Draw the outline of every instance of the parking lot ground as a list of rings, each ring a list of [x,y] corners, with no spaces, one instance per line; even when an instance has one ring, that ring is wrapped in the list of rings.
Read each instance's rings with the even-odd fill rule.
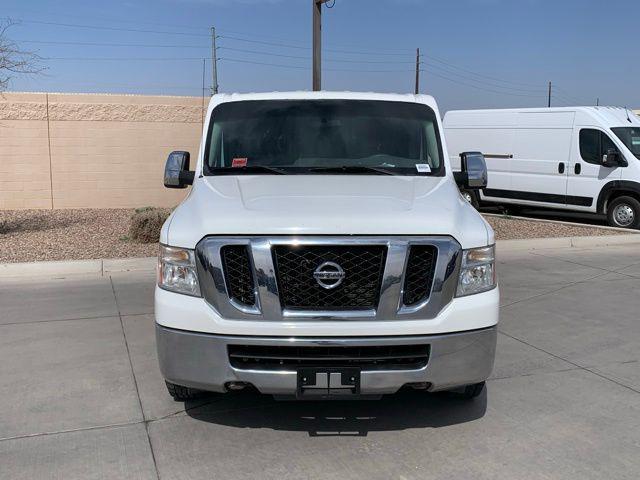
[[[212,396],[185,404],[172,401],[166,392],[156,362],[152,311],[153,272],[124,272],[102,277],[0,279],[0,479],[78,478],[172,479],[177,478],[272,479],[450,479],[520,478],[533,479],[636,479],[640,477],[640,249],[638,245],[505,251],[498,254],[502,298],[501,319],[496,365],[485,394],[472,403],[447,395],[407,391],[375,401],[327,402],[280,402],[253,392]]]

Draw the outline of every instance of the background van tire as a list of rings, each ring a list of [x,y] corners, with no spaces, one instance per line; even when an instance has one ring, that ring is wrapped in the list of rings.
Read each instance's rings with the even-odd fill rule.
[[[200,390],[178,385],[165,381],[168,392],[172,396],[174,400],[179,401],[185,401],[194,399],[203,396],[204,392]]]
[[[477,210],[479,207],[479,199],[477,193],[471,190],[461,189],[460,192],[463,197],[466,200]]]
[[[607,220],[609,225],[613,227],[623,228],[638,229],[640,228],[640,201],[630,196],[620,196],[611,201],[607,207]]]

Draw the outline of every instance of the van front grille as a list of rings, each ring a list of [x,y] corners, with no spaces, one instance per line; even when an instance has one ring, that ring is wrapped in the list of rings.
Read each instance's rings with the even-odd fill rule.
[[[281,303],[284,308],[300,310],[355,310],[375,309],[378,303],[386,259],[387,247],[383,245],[359,245],[349,246],[329,245],[325,246],[307,245],[279,245],[274,247],[274,260]],[[344,273],[344,277],[339,285],[333,288],[323,288],[313,274],[326,262],[331,262],[341,268]]]
[[[274,346],[252,345],[228,345],[228,351],[230,363],[234,368],[252,370],[294,370],[300,367],[360,367],[364,370],[401,369],[411,370],[422,368],[427,365],[430,351],[430,345],[397,345],[363,346]]]

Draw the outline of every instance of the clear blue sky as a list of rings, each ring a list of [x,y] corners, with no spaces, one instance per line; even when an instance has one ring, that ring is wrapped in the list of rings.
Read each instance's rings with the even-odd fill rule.
[[[406,92],[413,91],[415,48],[420,46],[423,56],[422,91],[436,96],[442,111],[455,108],[546,106],[546,84],[550,79],[556,86],[553,104],[594,104],[598,96],[602,104],[640,107],[640,66],[638,50],[640,27],[640,0],[336,0],[334,8],[323,10],[323,89]],[[1,15],[23,22],[9,31],[10,37],[24,48],[38,51],[48,69],[45,75],[13,80],[10,89],[20,91],[113,92],[200,95],[202,90],[202,58],[206,58],[206,85],[211,83],[209,26],[215,25],[218,31],[220,91],[228,92],[310,89],[311,0],[134,0],[97,2],[61,0],[2,0]],[[237,60],[280,65],[260,65]]]

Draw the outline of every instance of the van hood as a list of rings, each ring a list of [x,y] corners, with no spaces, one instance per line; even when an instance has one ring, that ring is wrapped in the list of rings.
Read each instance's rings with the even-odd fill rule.
[[[452,235],[465,249],[494,243],[493,231],[475,209],[462,199],[454,182],[447,177],[349,175],[242,175],[238,176],[213,176],[197,178],[188,197],[173,213],[163,228],[161,242],[190,249],[207,235]]]

